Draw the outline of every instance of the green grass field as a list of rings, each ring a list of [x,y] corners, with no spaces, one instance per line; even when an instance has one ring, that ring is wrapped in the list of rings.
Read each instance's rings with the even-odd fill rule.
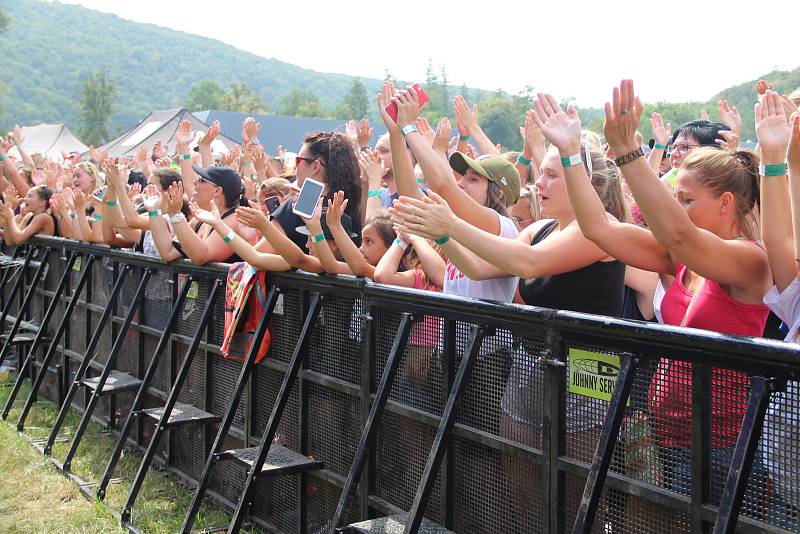
[[[29,392],[28,382],[19,394],[7,421],[0,421],[0,527],[1,533],[109,533],[126,532],[108,510],[120,511],[128,492],[130,480],[135,474],[141,459],[140,455],[125,451],[113,475],[121,482],[109,485],[105,501],[88,502],[81,494],[77,486],[66,478],[15,429],[19,412]],[[143,532],[171,534],[179,530],[192,496],[190,490],[166,474],[151,467],[132,512],[132,523]],[[72,465],[72,471],[86,482],[97,482],[101,477],[115,444],[115,439],[94,422],[89,425]],[[26,420],[25,433],[29,439],[43,439],[48,436],[57,415],[58,407],[52,402],[39,399]],[[200,529],[229,524],[230,514],[206,501],[200,511],[193,528]],[[69,438],[80,419],[74,411],[67,416],[60,435]],[[5,405],[14,377],[0,376],[0,407]],[[55,443],[53,457],[62,460],[69,446],[68,439]]]

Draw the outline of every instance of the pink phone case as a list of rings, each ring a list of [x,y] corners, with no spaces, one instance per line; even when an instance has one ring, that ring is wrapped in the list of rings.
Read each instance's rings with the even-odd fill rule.
[[[427,94],[422,87],[418,84],[413,84],[412,89],[416,91],[419,101],[419,107],[420,109],[428,102],[429,98]],[[391,102],[384,108],[395,123],[397,120],[398,109],[395,102]]]

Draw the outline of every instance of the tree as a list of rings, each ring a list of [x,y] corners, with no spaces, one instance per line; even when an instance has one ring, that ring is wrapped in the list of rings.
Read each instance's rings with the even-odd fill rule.
[[[235,81],[230,83],[228,91],[223,95],[221,109],[228,111],[233,111],[251,114],[266,113],[269,111],[269,107],[260,96],[255,93],[246,83]]]
[[[478,109],[478,117],[479,123],[486,134],[495,143],[500,143],[507,150],[512,149],[517,150],[521,148],[521,139],[518,128],[524,123],[524,113],[520,114],[518,109],[511,100],[504,98],[495,98],[482,102]]]
[[[367,118],[369,110],[369,101],[366,88],[359,78],[355,78],[348,93],[344,97],[342,103],[343,110],[347,116],[340,118],[353,119]]]
[[[326,117],[327,113],[325,109],[319,101],[318,97],[313,92],[297,89],[291,89],[281,98],[279,107],[277,112],[282,115],[312,117]]]
[[[210,80],[206,80],[191,87],[185,105],[186,108],[192,111],[211,110],[215,110],[222,109],[225,104],[225,92],[223,88],[215,82]]]
[[[89,74],[80,91],[80,96],[77,106],[77,111],[79,122],[78,135],[85,143],[97,146],[102,144],[109,140],[108,123],[112,113],[112,107],[117,91],[116,85],[110,78],[105,68]]]
[[[10,23],[10,18],[7,14],[2,11],[0,11],[0,34],[1,34],[6,31]]]

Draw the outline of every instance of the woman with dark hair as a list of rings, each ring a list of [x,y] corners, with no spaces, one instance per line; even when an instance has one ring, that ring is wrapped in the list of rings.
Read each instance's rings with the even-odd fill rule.
[[[18,216],[14,215],[12,207],[4,202],[0,202],[0,225],[4,231],[3,240],[10,245],[17,245],[25,243],[29,238],[37,234],[54,235],[58,233],[55,219],[49,212],[49,203],[52,193],[50,189],[43,185],[31,187],[28,191],[23,206]]]
[[[348,203],[346,211],[352,222],[352,227],[356,232],[355,243],[360,246],[362,222],[360,214],[361,184],[359,167],[353,147],[349,139],[345,134],[328,132],[317,132],[307,136],[295,159],[296,165],[296,185],[302,188],[306,177],[322,182],[325,186],[323,193],[324,198],[330,200],[336,191],[343,191]],[[296,228],[305,226],[305,222],[292,211],[294,202],[283,202],[272,215],[272,219],[278,228],[307,254],[307,236],[296,231]],[[262,239],[256,246],[257,250],[264,252],[276,252],[275,247],[267,239]]]

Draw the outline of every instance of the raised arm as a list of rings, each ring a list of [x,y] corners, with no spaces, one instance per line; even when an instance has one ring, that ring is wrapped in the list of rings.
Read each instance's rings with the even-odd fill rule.
[[[175,235],[187,257],[194,263],[198,265],[203,265],[209,262],[217,262],[226,260],[231,254],[231,249],[221,237],[214,233],[202,238],[192,229],[185,217],[184,217],[173,223]],[[170,194],[175,197],[183,200],[183,191],[180,183],[173,183],[170,187]]]
[[[414,235],[410,235],[406,237],[413,247],[420,261],[423,270],[426,274],[431,282],[438,287],[443,287],[446,267],[446,262],[432,246],[427,239]]]
[[[791,122],[792,126],[792,134],[787,154],[787,158],[789,170],[789,176],[793,227],[795,259],[800,258],[800,112],[795,112],[792,116]]]
[[[754,285],[763,286],[768,267],[765,255],[755,245],[739,240],[725,240],[711,232],[695,226],[684,209],[666,188],[659,186],[660,182],[657,175],[642,157],[637,157],[622,167],[627,182],[654,236],[661,245],[670,251],[671,255],[700,276],[747,291],[753,289]],[[605,135],[615,154],[623,157],[640,149],[633,138],[644,107],[635,95],[632,80],[623,80],[619,88],[614,89],[613,102],[605,105]]]
[[[150,228],[149,217],[145,214],[138,213],[131,200],[128,194],[125,186],[124,173],[125,168],[116,166],[108,159],[103,166],[109,188],[107,195],[112,193],[112,197],[106,197],[106,204],[113,199],[117,204],[112,220],[113,224],[117,222],[117,217],[120,211],[124,219],[124,223],[128,228],[145,230]]]
[[[377,212],[382,209],[381,196],[381,183],[384,171],[381,161],[378,156],[376,151],[364,150],[358,154],[358,159],[361,170],[362,176],[366,177],[366,187],[362,187],[362,195],[366,192],[366,200],[362,199],[362,206],[366,206],[362,221],[365,221]]]
[[[17,170],[15,165],[7,155],[8,149],[13,146],[13,142],[7,138],[0,137],[0,164],[5,175],[17,191],[18,195],[22,196],[26,195],[30,187]]]
[[[348,200],[344,199],[344,191],[337,191],[334,195],[328,207],[326,217],[326,221],[342,256],[346,262],[346,271],[355,275],[364,277],[373,278],[375,268],[367,262],[361,252],[346,231],[341,222],[341,217],[347,206]],[[339,266],[336,272],[342,272],[344,266]]]
[[[499,154],[499,151],[478,124],[477,117],[477,104],[470,108],[463,96],[459,95],[454,98],[454,106],[456,115],[458,122],[464,126],[482,154]]]
[[[16,123],[9,134],[10,139],[12,140],[18,151],[24,165],[32,169],[36,169],[36,165],[33,159],[22,147],[22,142],[24,141],[24,137],[22,134],[21,127]]]
[[[525,119],[524,126],[520,128],[520,132],[523,138],[523,150],[515,164],[521,178],[526,176],[528,169],[531,169],[534,183],[539,176],[539,170],[546,153],[545,138],[536,122],[533,119],[534,110],[527,110]],[[522,182],[524,186],[524,180]]]
[[[797,228],[792,227],[793,212],[790,203],[790,190],[785,174],[762,176],[760,192],[761,196],[761,233],[775,284],[780,293],[798,277],[798,264],[795,253],[795,245]],[[797,165],[800,161],[795,161],[800,155],[796,153],[800,146],[800,133],[798,127],[800,116],[794,114],[790,125],[786,122],[784,109],[777,104],[777,99],[774,92],[767,92],[762,103],[756,107],[756,132],[763,157],[764,165],[779,163],[786,161],[787,147],[791,145],[793,149],[789,151],[790,177],[792,184],[791,203],[797,205],[797,186],[794,182],[799,178]]]
[[[664,124],[662,117],[658,112],[654,112],[651,116],[650,120],[654,141],[654,145],[648,157],[648,163],[654,172],[658,173],[662,160],[664,156],[667,144],[671,135],[671,124]]]
[[[202,166],[205,168],[212,166],[214,163],[213,151],[211,146],[213,142],[220,133],[221,129],[219,121],[213,121],[206,133],[198,142],[198,147],[201,158]]]
[[[184,190],[189,197],[193,194],[194,188],[194,182],[197,176],[192,167],[192,161],[189,146],[193,139],[193,132],[191,127],[191,123],[187,118],[180,122],[177,130],[175,134],[176,146],[176,151],[178,155],[181,175]]]

